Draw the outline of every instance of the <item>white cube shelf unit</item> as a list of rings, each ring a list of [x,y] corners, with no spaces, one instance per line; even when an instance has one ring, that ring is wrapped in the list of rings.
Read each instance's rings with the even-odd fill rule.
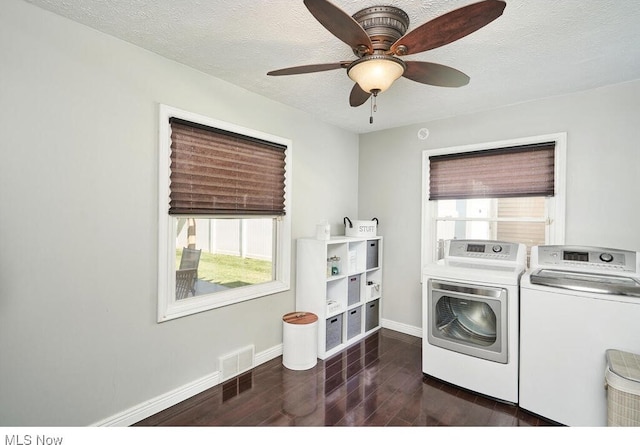
[[[337,236],[327,240],[320,240],[313,238],[300,238],[297,243],[296,311],[312,312],[318,316],[318,358],[324,359],[357,342],[371,333],[380,329],[380,305],[382,294],[382,237],[378,236],[366,238]]]

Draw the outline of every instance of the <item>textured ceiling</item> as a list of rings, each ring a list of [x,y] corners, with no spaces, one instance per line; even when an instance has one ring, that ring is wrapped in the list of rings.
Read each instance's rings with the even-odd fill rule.
[[[482,29],[446,46],[404,58],[448,65],[469,74],[471,82],[462,88],[432,87],[401,78],[387,91],[379,95],[373,124],[369,124],[370,102],[356,108],[349,107],[348,97],[353,84],[343,69],[310,74],[274,77],[265,75],[268,71],[300,65],[336,62],[355,59],[351,49],[319,24],[300,0],[232,0],[26,0],[33,4],[274,100],[308,112],[329,123],[360,133],[438,119],[550,96],[560,95],[640,78],[640,4],[635,0],[509,0],[502,16]],[[334,4],[350,15],[371,5],[392,5],[402,8],[410,17],[409,31],[420,25],[445,13],[472,3],[477,0],[333,0]]]

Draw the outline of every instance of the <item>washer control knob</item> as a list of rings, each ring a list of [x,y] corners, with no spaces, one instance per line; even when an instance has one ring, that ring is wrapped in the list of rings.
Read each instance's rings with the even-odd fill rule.
[[[494,253],[498,253],[502,251],[502,246],[498,245],[494,245],[492,248],[492,249]]]
[[[606,262],[610,262],[613,260],[613,256],[611,254],[607,253],[601,253],[599,257],[601,261]]]

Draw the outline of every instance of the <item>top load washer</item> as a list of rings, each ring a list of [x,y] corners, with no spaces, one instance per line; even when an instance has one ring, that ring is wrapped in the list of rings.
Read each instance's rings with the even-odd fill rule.
[[[518,403],[518,310],[519,280],[525,268],[526,248],[523,244],[481,240],[447,240],[445,244],[445,258],[423,268],[423,352],[422,361],[423,373],[476,392],[511,403]]]
[[[559,423],[571,426],[605,426],[607,422],[607,395],[605,387],[606,349],[615,349],[640,354],[640,254],[634,251],[578,246],[534,246],[531,253],[531,268],[521,279],[520,360],[520,407]]]

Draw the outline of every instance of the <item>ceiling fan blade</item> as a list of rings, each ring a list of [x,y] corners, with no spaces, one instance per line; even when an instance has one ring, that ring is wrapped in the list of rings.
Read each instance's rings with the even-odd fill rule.
[[[493,0],[486,0],[463,7],[445,14],[422,25],[400,38],[391,47],[389,51],[397,55],[405,55],[414,54],[443,46],[474,32],[501,16],[506,5],[505,1]]]
[[[304,3],[313,16],[329,31],[339,39],[347,44],[354,49],[368,48],[367,53],[373,52],[373,46],[370,37],[355,19],[339,8],[326,0],[304,0]]]
[[[267,75],[274,76],[302,74],[310,73],[333,70],[343,68],[347,68],[352,62],[346,61],[348,62],[342,62],[322,64],[305,65],[301,66],[292,67],[271,71],[267,73]]]
[[[411,61],[407,61],[403,77],[420,83],[444,87],[460,87],[468,84],[470,79],[467,75],[456,69],[443,65],[427,62]]]
[[[368,100],[371,95],[371,93],[364,91],[356,82],[350,93],[349,102],[352,107],[357,107],[364,104]]]

